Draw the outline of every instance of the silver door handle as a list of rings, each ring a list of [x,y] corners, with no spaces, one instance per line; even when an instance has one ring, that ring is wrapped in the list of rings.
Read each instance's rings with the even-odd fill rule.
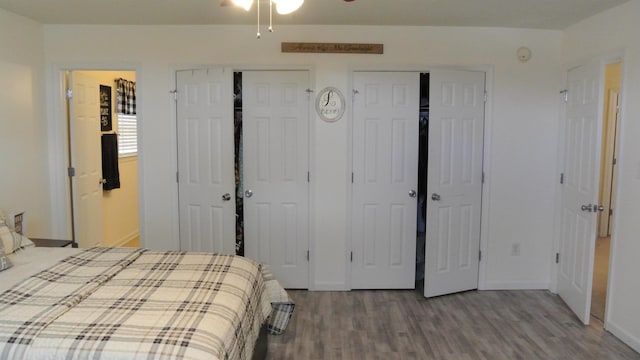
[[[409,191],[409,195],[411,198],[415,198],[417,195],[416,191],[415,190],[411,190]]]
[[[248,190],[245,190],[244,194],[246,198],[248,198],[252,197],[253,193],[251,189],[246,189]]]
[[[593,208],[591,204],[587,204],[589,205],[582,205],[581,208],[582,211],[592,212],[593,210]]]
[[[594,213],[595,211],[602,212],[605,210],[604,206],[600,205],[594,205]]]
[[[431,195],[431,199],[434,201],[439,201],[440,199],[440,195],[436,193],[434,193]]]
[[[103,185],[107,183],[107,180],[105,179],[100,179],[98,183],[101,185]]]
[[[225,201],[229,201],[231,198],[230,194],[228,193],[224,193],[226,194],[222,195],[222,200]]]

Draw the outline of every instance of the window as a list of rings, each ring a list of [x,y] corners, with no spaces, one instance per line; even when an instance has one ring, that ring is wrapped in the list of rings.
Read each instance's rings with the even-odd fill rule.
[[[137,154],[137,119],[136,115],[118,114],[118,149],[119,157],[136,156]]]

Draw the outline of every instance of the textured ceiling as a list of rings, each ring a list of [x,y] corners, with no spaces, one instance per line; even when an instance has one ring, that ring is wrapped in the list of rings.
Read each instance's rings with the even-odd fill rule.
[[[301,9],[290,15],[274,15],[274,20],[279,24],[375,25],[440,26],[474,26],[552,29],[563,29],[585,18],[629,0],[357,0],[350,2],[339,0],[306,0]],[[220,7],[220,0],[0,0],[0,8],[32,19],[44,24],[252,24],[256,22],[256,5],[248,12],[232,6]],[[262,0],[261,11],[265,20],[268,16],[268,0]]]

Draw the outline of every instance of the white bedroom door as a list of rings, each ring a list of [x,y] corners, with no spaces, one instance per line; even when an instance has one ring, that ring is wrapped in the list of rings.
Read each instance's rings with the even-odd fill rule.
[[[176,71],[177,91],[177,113],[179,200],[180,248],[187,251],[205,251],[235,254],[235,192],[234,159],[234,127],[232,89],[233,74],[220,68]]]
[[[415,288],[416,231],[419,122],[420,74],[416,72],[354,72],[353,133],[352,258],[351,285],[353,289]]]
[[[485,72],[435,69],[430,72],[430,106],[428,152],[427,208],[425,253],[425,277],[424,296],[429,297],[474,289],[478,287],[483,152]]]
[[[600,120],[600,66],[596,62],[572,69],[568,73],[568,87],[566,109],[566,125],[564,143],[565,155],[562,191],[560,249],[559,247],[558,294],[576,314],[584,324],[589,324],[591,300],[594,257],[597,222],[599,178],[602,122]]]
[[[267,265],[285,288],[308,288],[308,278],[309,168],[308,163],[309,113],[310,109],[309,76],[308,71],[242,71],[243,115],[243,168],[245,255]]]
[[[101,133],[100,125],[99,100],[99,80],[81,72],[75,71],[69,73],[69,82],[71,86],[71,99],[69,99],[70,127],[71,168],[74,168],[75,175],[71,177],[73,200],[73,217],[75,233],[75,240],[80,248],[85,248],[101,245],[103,240],[102,183]]]

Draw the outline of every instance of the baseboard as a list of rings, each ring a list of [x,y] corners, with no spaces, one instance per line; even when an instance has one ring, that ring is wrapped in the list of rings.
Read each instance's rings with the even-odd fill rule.
[[[116,247],[120,247],[138,237],[139,237],[139,231],[136,231],[121,239],[112,245],[110,246]]]
[[[621,327],[617,325],[612,321],[608,320],[606,324],[606,330],[612,334],[630,347],[635,351],[640,353],[640,339],[632,335]]]
[[[346,284],[341,282],[322,282],[320,283],[316,283],[311,287],[308,289],[311,291],[348,291],[352,289],[347,288]]]
[[[549,282],[520,281],[486,281],[483,286],[478,289],[481,290],[549,290]]]

